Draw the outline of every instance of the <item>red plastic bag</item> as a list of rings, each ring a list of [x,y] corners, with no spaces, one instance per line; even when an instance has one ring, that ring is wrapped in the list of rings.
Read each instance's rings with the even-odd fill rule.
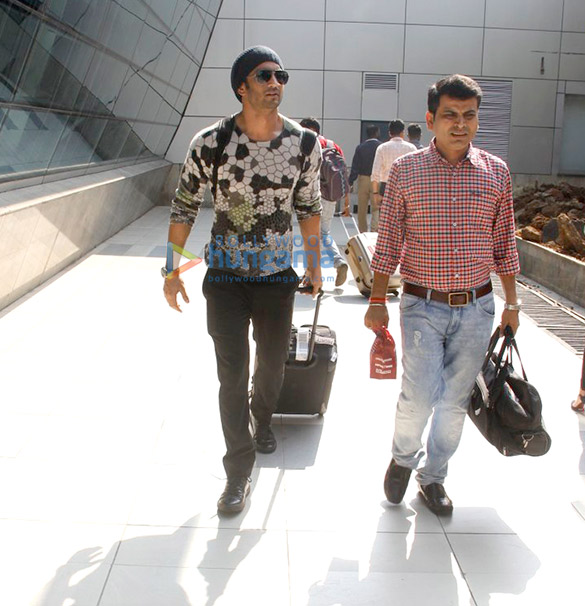
[[[386,327],[375,331],[376,337],[371,349],[370,360],[370,378],[379,379],[396,379],[396,351],[394,341]]]

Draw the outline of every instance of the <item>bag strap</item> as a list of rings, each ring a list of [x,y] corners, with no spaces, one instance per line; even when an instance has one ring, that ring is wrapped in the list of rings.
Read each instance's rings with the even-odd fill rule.
[[[481,369],[482,372],[486,370],[493,354],[500,337],[500,327],[498,326],[490,339],[487,352]],[[500,352],[500,355],[503,355],[503,348]]]
[[[505,333],[505,341],[507,338],[508,360],[511,365],[512,363],[512,358],[511,354],[513,349],[515,351],[517,356],[520,363],[520,366],[524,380],[528,381],[523,365],[519,351],[512,329],[508,326],[506,326]]]
[[[300,143],[300,149],[301,153],[304,158],[308,157],[311,153],[317,140],[317,136],[314,132],[309,130],[310,129],[303,128]],[[301,166],[301,170],[304,163],[304,160]]]
[[[236,114],[222,119],[217,133],[215,154],[214,154],[212,174],[212,194],[215,200],[217,190],[218,172],[218,168],[224,151],[231,138],[235,125],[235,118]]]
[[[507,368],[512,366],[512,351],[516,351],[521,367],[523,377],[527,382],[527,377],[522,363],[517,345],[511,328],[507,326],[504,331],[504,341],[495,361],[495,374],[493,382],[489,389],[490,394],[497,394],[505,382],[508,376]],[[497,336],[496,343],[499,338],[499,326],[492,337],[492,341]]]

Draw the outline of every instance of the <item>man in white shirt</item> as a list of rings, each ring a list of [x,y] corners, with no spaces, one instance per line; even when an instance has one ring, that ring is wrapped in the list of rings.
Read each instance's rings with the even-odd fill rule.
[[[372,210],[372,230],[377,231],[380,204],[381,204],[384,189],[392,163],[398,158],[408,153],[418,150],[413,144],[404,141],[405,123],[400,119],[389,122],[389,130],[390,140],[377,148],[373,165],[371,178],[372,182],[372,189],[374,193],[374,204],[376,208]]]

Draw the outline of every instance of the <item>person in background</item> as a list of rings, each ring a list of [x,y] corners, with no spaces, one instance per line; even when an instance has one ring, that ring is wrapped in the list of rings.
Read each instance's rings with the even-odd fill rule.
[[[394,120],[389,123],[389,129],[390,140],[382,144],[377,148],[372,169],[372,188],[374,196],[374,203],[376,219],[375,224],[377,231],[380,205],[383,197],[385,186],[392,163],[398,158],[411,152],[416,151],[416,147],[410,143],[403,140],[405,127],[403,120]],[[374,211],[372,211],[372,224],[374,224]]]
[[[372,209],[372,232],[377,228],[377,211],[374,217],[374,198],[372,188],[371,177],[375,154],[377,149],[382,143],[379,139],[379,129],[377,125],[370,124],[366,126],[366,133],[367,139],[356,147],[353,158],[349,179],[349,183],[353,188],[353,184],[357,179],[358,215],[358,227],[361,233],[368,231],[367,212],[369,204]]]
[[[288,78],[280,57],[269,47],[256,46],[244,50],[234,61],[231,72],[231,86],[243,110],[227,122],[231,124],[220,159],[216,164],[218,142],[226,132],[221,121],[200,131],[192,140],[171,207],[168,242],[183,250],[202,202],[207,185],[211,185],[214,198],[214,220],[205,253],[208,268],[202,287],[207,303],[207,329],[214,342],[219,382],[219,406],[226,451],[223,461],[228,480],[217,504],[219,514],[234,514],[243,510],[250,487],[250,477],[255,461],[255,451],[271,453],[278,447],[270,425],[284,379],[284,367],[288,354],[294,296],[299,279],[292,265],[292,212],[297,215],[307,258],[307,273],[316,296],[321,286],[319,219],[321,212],[319,177],[321,152],[315,136],[278,112]],[[163,269],[165,297],[170,307],[180,312],[178,293],[187,304],[189,300],[173,258],[170,254]],[[251,321],[256,345],[256,368],[253,381],[253,395],[249,403],[249,327]],[[253,436],[248,428],[252,412]]]
[[[347,280],[348,266],[331,234],[331,222],[338,204],[341,200],[327,200],[322,177],[321,182],[321,202],[322,206],[321,227],[322,257],[329,256],[336,271],[335,287],[341,285]],[[342,148],[332,140],[327,139],[320,134],[320,123],[314,118],[309,117],[301,120],[300,125],[316,133],[322,150],[323,156],[321,171],[323,172],[327,158],[326,149],[333,148],[336,152],[336,159],[340,163],[343,174],[343,180],[346,185],[346,192],[342,194],[343,206],[343,214],[347,216],[350,212],[349,193],[349,184],[347,184],[347,169]]]
[[[435,136],[427,148],[400,157],[392,164],[381,213],[377,244],[372,262],[374,280],[365,325],[374,331],[388,325],[388,310],[385,303],[388,279],[399,264],[404,286],[400,301],[400,320],[402,335],[402,380],[396,413],[392,458],[384,479],[384,490],[388,500],[395,504],[402,502],[412,471],[416,469],[420,496],[431,511],[438,515],[450,515],[454,506],[444,487],[449,461],[459,444],[472,388],[485,356],[495,316],[491,271],[499,275],[506,301],[499,325],[502,332],[508,325],[515,333],[519,325],[519,302],[516,294],[515,275],[520,271],[515,239],[514,213],[510,173],[504,161],[471,145],[479,124],[479,110],[482,92],[477,82],[467,76],[453,75],[437,81],[428,91],[427,127]],[[423,431],[432,415],[425,453],[422,442]]]
[[[407,136],[408,142],[414,145],[417,149],[421,149],[423,146],[421,142],[422,131],[421,126],[415,123],[411,123],[407,128]]]
[[[571,407],[574,412],[585,413],[585,350],[583,356],[582,370],[580,386],[579,394],[578,395],[571,405]]]

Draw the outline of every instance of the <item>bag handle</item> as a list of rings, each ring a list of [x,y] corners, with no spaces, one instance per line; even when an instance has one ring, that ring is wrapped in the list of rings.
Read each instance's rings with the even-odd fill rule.
[[[481,368],[481,372],[485,371],[487,368],[493,353],[498,342],[500,337],[500,327],[498,326],[495,331],[492,335],[489,342],[488,348],[483,364]],[[503,348],[501,352],[500,350],[500,355],[504,354],[503,353]]]
[[[525,371],[523,365],[517,344],[514,335],[510,326],[506,326],[504,333],[505,341],[507,338],[508,359],[509,363],[512,364],[512,351],[515,351],[519,361],[522,372],[523,378],[527,381],[527,376]]]
[[[321,300],[324,294],[323,290],[320,289],[317,296],[316,301],[315,312],[312,327],[310,333],[308,354],[306,364],[308,365],[312,360],[315,346],[317,329],[319,312],[320,310]],[[302,286],[297,289],[298,292],[309,292],[312,290],[312,286]]]
[[[516,341],[515,342],[514,334],[508,325],[504,330],[504,340],[496,359],[495,365],[497,373],[498,375],[502,366],[502,361],[507,354],[508,358],[508,363],[511,364],[511,353],[513,349],[515,351],[519,361],[523,377],[526,381],[527,378]],[[500,327],[499,325],[491,336],[484,362],[481,368],[482,372],[486,370],[493,353],[500,338]]]
[[[504,330],[504,340],[495,362],[496,373],[494,379],[490,392],[491,393],[499,390],[506,379],[508,375],[504,370],[509,366],[513,368],[512,361],[512,352],[515,351],[518,357],[524,380],[527,381],[527,377],[512,330],[508,325]],[[495,332],[499,332],[499,328]]]

